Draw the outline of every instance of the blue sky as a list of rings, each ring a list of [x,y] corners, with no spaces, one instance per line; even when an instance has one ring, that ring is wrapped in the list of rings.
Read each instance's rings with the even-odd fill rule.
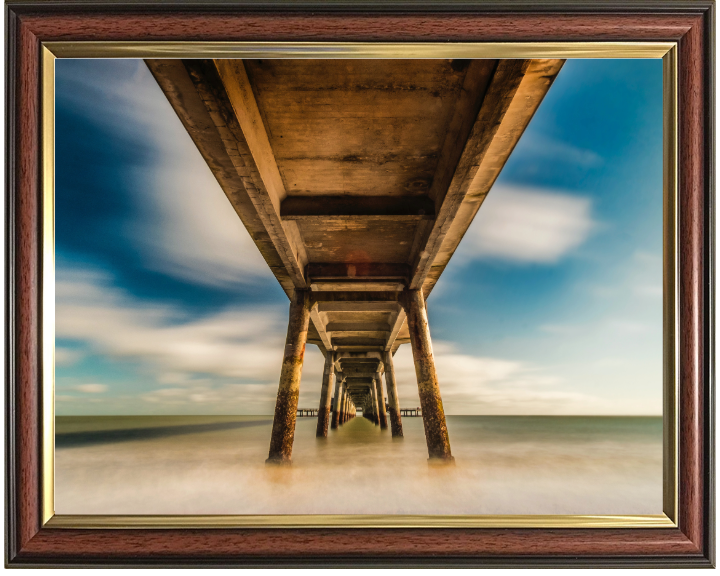
[[[444,406],[448,414],[661,414],[662,396],[662,65],[660,60],[568,60],[516,148],[427,303]],[[136,60],[56,60],[56,251],[57,265],[56,410],[58,414],[270,414],[273,410],[287,320],[287,299],[143,62]],[[317,406],[323,358],[315,346],[308,346],[300,396],[300,406]],[[418,401],[410,348],[402,345],[395,358],[401,405],[416,406]]]

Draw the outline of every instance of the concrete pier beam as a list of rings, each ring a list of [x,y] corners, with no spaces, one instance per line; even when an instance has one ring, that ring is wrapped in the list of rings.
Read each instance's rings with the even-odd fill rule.
[[[269,456],[266,462],[272,464],[290,463],[291,461],[301,376],[310,315],[310,303],[309,292],[304,290],[297,290],[290,304],[288,328],[274,416],[270,445]]]
[[[380,373],[376,371],[375,376],[375,380],[377,388],[379,412],[378,415],[381,429],[387,429],[388,427],[385,400],[383,388],[382,383],[382,378]]]
[[[454,461],[451,450],[435,365],[424,297],[421,290],[404,290],[401,302],[406,311],[412,351],[417,379],[424,427],[430,463],[450,463]]]
[[[342,378],[341,378],[336,375],[335,380],[334,400],[332,418],[331,429],[337,429],[339,424],[340,408],[340,402],[343,384]]]
[[[318,415],[318,419],[316,433],[316,437],[327,437],[331,413],[331,396],[335,377],[334,368],[335,355],[333,351],[328,351],[325,360]]]
[[[400,412],[399,401],[397,391],[397,385],[394,372],[394,368],[392,358],[392,353],[389,351],[385,353],[384,365],[385,371],[385,383],[387,389],[390,421],[392,437],[403,437],[402,418]]]

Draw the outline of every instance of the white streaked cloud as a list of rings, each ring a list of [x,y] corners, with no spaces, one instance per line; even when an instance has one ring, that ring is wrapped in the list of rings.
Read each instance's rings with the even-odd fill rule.
[[[567,388],[561,379],[540,368],[518,361],[474,356],[457,352],[451,343],[435,341],[433,345],[437,372],[440,381],[443,404],[447,413],[452,414],[576,414],[602,412],[608,408],[603,400],[595,396]],[[397,376],[401,406],[418,406],[419,401],[411,350],[409,346],[402,346],[393,358]]]
[[[544,136],[536,132],[531,132],[526,135],[522,141],[525,152],[531,153],[535,158],[546,159],[556,163],[560,161],[565,165],[570,165],[579,166],[586,169],[600,167],[605,163],[604,158],[592,150],[580,147],[555,139]]]
[[[79,383],[62,389],[89,393],[108,392],[108,405],[127,406],[130,413],[147,411],[212,413],[218,412],[271,414],[273,410],[287,326],[287,313],[284,307],[232,308],[205,317],[191,318],[174,307],[151,304],[128,295],[112,285],[112,278],[97,271],[58,269],[56,285],[56,332],[58,338],[73,340],[82,345],[87,354],[97,354],[133,365],[139,361],[144,365],[137,381],[148,381],[147,389],[128,397],[125,387],[99,382],[91,384]],[[444,405],[448,414],[522,414],[587,413],[604,406],[596,397],[567,389],[562,381],[545,370],[513,360],[474,356],[457,352],[451,344],[435,341],[434,346],[437,370],[441,378]],[[307,346],[300,400],[301,407],[316,407],[319,397],[323,360],[315,346]],[[395,358],[402,406],[418,406],[416,379],[409,345],[403,346]],[[62,404],[70,406],[72,398],[67,397]]]
[[[285,325],[282,310],[276,307],[245,309],[229,309],[207,317],[189,318],[179,309],[141,301],[113,287],[109,278],[93,272],[59,270],[56,284],[56,337],[85,342],[94,351],[121,358],[148,359],[162,369],[163,378],[167,379],[168,372],[188,378],[187,374],[209,374],[221,377],[265,380],[279,370],[284,342]]]
[[[460,245],[459,254],[466,259],[489,258],[524,263],[553,264],[576,249],[586,240],[593,228],[590,199],[545,189],[511,187],[499,185],[491,190]]]
[[[93,394],[103,393],[107,391],[109,387],[105,384],[91,383],[85,384],[80,384],[73,386],[67,389],[71,390],[84,393]]]
[[[123,75],[109,75],[101,62],[97,62],[97,74],[63,75],[63,82],[72,82],[72,88],[62,90],[65,104],[74,106],[77,112],[129,139],[149,146],[155,152],[150,167],[128,172],[138,212],[128,226],[126,239],[138,249],[145,265],[149,268],[189,282],[202,285],[227,286],[254,282],[272,276],[266,263],[205,162],[142,60],[128,60],[121,65],[129,67]]]
[[[55,347],[55,366],[69,366],[75,364],[84,356],[81,350],[63,347]]]
[[[152,410],[171,411],[191,406],[201,413],[272,413],[277,388],[287,327],[287,309],[281,306],[230,308],[208,316],[193,318],[173,306],[147,302],[134,297],[113,286],[111,276],[92,270],[67,270],[58,268],[56,284],[56,337],[81,343],[86,354],[97,354],[133,366],[139,362],[143,366],[137,369],[137,382],[148,382],[146,390],[130,397],[124,393],[128,383],[114,383],[108,388],[113,394],[107,399],[130,414],[148,409],[137,406],[138,402],[153,405]],[[315,346],[308,346],[303,373],[303,385],[300,402],[305,407],[315,407],[318,402],[323,366],[322,356]],[[98,392],[97,384],[80,384],[61,387],[65,391]],[[67,406],[73,397],[67,397],[64,402]]]

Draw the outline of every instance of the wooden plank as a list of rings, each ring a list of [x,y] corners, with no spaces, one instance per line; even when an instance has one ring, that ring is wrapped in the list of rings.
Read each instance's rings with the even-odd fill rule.
[[[326,329],[331,332],[356,331],[376,331],[389,332],[391,327],[389,325],[382,323],[350,323],[335,322],[327,324]]]
[[[388,263],[356,262],[358,263],[311,263],[307,265],[305,275],[309,282],[317,280],[346,279],[352,278],[357,279],[407,279],[409,272],[409,268],[408,264]]]
[[[321,317],[317,304],[311,307],[310,318],[326,351],[332,351],[333,349],[331,338],[327,331],[325,323]]]
[[[273,150],[270,144],[266,129],[258,107],[242,60],[219,59],[214,62],[247,143],[252,159],[256,166],[263,184],[264,192],[258,198],[264,205],[274,229],[284,229],[286,236],[284,240],[290,247],[300,267],[304,268],[308,260],[297,225],[293,223],[284,223],[279,220],[280,204],[287,196],[282,178],[278,169]]]
[[[432,180],[442,139],[466,70],[447,60],[407,60],[379,59],[367,61],[322,59],[300,60],[264,59],[245,61],[246,69],[266,122],[272,145],[289,194],[331,195],[336,194],[357,194],[362,195],[426,193]]]
[[[400,331],[405,323],[406,319],[406,312],[402,306],[398,306],[398,310],[396,314],[392,323],[390,333],[384,350],[390,351],[398,337]]]
[[[336,355],[337,362],[382,362],[383,358],[383,354],[376,352],[363,352],[359,353],[355,352],[341,352]]]
[[[385,339],[381,338],[350,337],[332,338],[333,346],[356,346],[379,347],[383,347],[385,344]]]
[[[384,349],[384,344],[336,344],[335,347],[336,351],[341,352],[361,352],[372,351],[382,353]]]
[[[423,195],[403,196],[348,196],[295,196],[287,197],[280,206],[280,213],[283,220],[299,220],[311,218],[320,218],[324,221],[327,217],[338,218],[380,218],[392,220],[396,218],[407,219],[433,219],[435,212],[435,204],[431,198]]]
[[[381,339],[384,341],[389,337],[390,333],[388,330],[382,331],[370,331],[361,330],[357,331],[335,331],[330,333],[331,338],[335,340],[339,338],[350,337],[359,337],[367,339]]]
[[[500,60],[489,84],[484,70],[476,60],[469,67],[462,93],[446,136],[437,170],[429,195],[434,199],[437,217],[429,231],[419,231],[411,258],[411,277],[410,288],[421,288],[424,281],[458,210],[477,172],[483,157],[503,119],[508,108],[514,97],[530,61],[526,60]]]
[[[378,301],[369,302],[343,301],[326,301],[318,300],[318,308],[321,313],[350,312],[385,312],[394,311],[398,305],[393,301],[384,302]]]
[[[247,97],[248,86],[232,86],[229,81],[241,78],[240,72],[231,78],[225,66],[221,66],[225,74],[224,81],[215,62],[210,60],[183,60],[184,64],[217,129],[223,133],[223,140],[227,153],[243,180],[244,186],[269,237],[283,261],[296,288],[307,288],[304,277],[304,247],[296,243],[288,234],[279,217],[279,206],[285,191],[272,175],[271,152],[262,145],[264,128],[257,112],[257,105]],[[255,160],[254,153],[258,155],[258,161]]]
[[[276,278],[289,297],[293,292],[295,285],[281,254],[267,232],[264,222],[247,192],[246,183],[252,184],[249,178],[240,174],[229,154],[227,147],[232,147],[233,133],[222,118],[222,114],[217,106],[213,106],[210,100],[202,100],[182,60],[145,60],[146,64],[203,157]]]
[[[376,302],[398,302],[399,298],[399,293],[395,291],[317,291],[310,294],[311,300],[318,303],[329,302],[339,303],[346,302],[350,302],[354,303],[363,302],[371,303]]]
[[[516,93],[505,114],[502,122],[483,156],[478,169],[452,221],[422,285],[423,293],[427,298],[461,241],[485,198],[560,70],[565,61],[554,59],[533,59],[528,65]]]
[[[408,263],[411,252],[412,242],[419,224],[429,222],[424,220],[417,221],[372,219],[333,219],[325,221],[314,219],[296,222],[301,230],[310,261],[332,263],[347,262]]]
[[[348,291],[402,291],[406,285],[404,282],[380,281],[354,281],[348,280],[346,281],[332,281],[310,282],[311,290],[321,292],[337,291],[341,292]]]

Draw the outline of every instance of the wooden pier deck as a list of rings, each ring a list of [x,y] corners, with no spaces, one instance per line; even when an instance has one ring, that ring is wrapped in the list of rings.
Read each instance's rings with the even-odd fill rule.
[[[361,411],[384,429],[390,425],[393,436],[402,436],[402,415],[412,415],[400,407],[391,359],[399,346],[410,342],[416,367],[421,413],[431,460],[453,461],[440,394],[441,375],[436,374],[425,303],[506,161],[563,64],[555,59],[509,60],[329,59],[200,60],[150,60],[146,62],[290,301],[289,326],[275,412],[268,462],[290,463],[296,416],[307,412],[296,409],[305,343],[317,344],[326,359],[318,411],[318,437]]]

